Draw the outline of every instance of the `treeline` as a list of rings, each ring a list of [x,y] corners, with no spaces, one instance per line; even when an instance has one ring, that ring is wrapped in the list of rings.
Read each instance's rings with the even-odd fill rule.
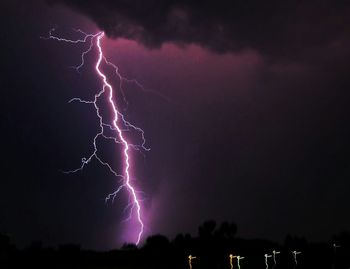
[[[350,269],[350,233],[344,232],[334,236],[329,242],[319,243],[310,243],[304,238],[288,235],[282,245],[268,240],[256,239],[245,239],[236,237],[238,227],[233,223],[225,222],[217,226],[215,221],[207,221],[198,227],[198,234],[195,238],[188,234],[179,234],[172,241],[162,235],[155,235],[148,237],[144,245],[140,247],[130,244],[125,244],[121,249],[105,252],[99,252],[81,249],[80,245],[62,245],[56,248],[43,247],[42,242],[33,242],[30,247],[21,250],[12,244],[8,236],[0,234],[0,268],[23,268],[27,267],[40,268],[85,268],[148,269],[183,269],[192,267],[192,269],[228,269],[232,268],[251,269],[267,268],[282,269],[304,268],[331,269]],[[239,264],[236,256],[240,256]]]

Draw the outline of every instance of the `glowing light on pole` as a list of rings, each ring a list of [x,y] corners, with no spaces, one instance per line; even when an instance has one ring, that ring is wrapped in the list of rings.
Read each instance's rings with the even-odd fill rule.
[[[294,259],[295,267],[298,265],[297,259],[297,255],[301,254],[301,252],[294,250],[296,251],[292,251],[292,254]]]
[[[333,246],[333,257],[332,268],[335,268],[336,266],[337,254],[337,250],[340,246],[334,243],[332,246]]]
[[[74,68],[78,73],[85,63],[85,57],[96,45],[98,53],[98,58],[95,65],[95,69],[97,76],[102,81],[102,88],[99,92],[95,94],[93,100],[86,100],[79,98],[72,98],[69,103],[76,101],[85,104],[93,105],[99,120],[99,130],[93,140],[93,153],[88,157],[82,158],[82,165],[78,168],[64,173],[74,173],[80,171],[94,159],[104,166],[116,177],[121,178],[121,184],[118,189],[106,197],[106,203],[112,198],[112,202],[116,196],[122,189],[126,189],[132,202],[127,206],[131,206],[129,219],[134,216],[139,226],[137,238],[134,243],[139,244],[144,230],[144,225],[142,219],[140,199],[132,181],[131,169],[130,150],[131,149],[148,151],[150,149],[145,146],[146,142],[143,130],[127,121],[124,116],[117,108],[114,95],[114,90],[112,86],[108,81],[107,76],[101,69],[102,62],[107,65],[113,67],[115,72],[119,79],[119,89],[122,93],[125,101],[122,85],[123,82],[134,83],[144,91],[144,87],[135,80],[125,79],[119,72],[117,66],[107,60],[103,52],[101,41],[104,36],[104,32],[100,32],[96,34],[88,34],[79,29],[74,30],[83,35],[84,39],[78,39],[74,40],[60,37],[53,35],[54,28],[49,31],[49,36],[43,38],[74,44],[90,42],[88,49],[81,54],[81,63]],[[123,160],[123,174],[117,173],[108,162],[103,160],[98,154],[97,139],[108,139],[122,146]],[[101,108],[98,104],[99,98],[105,98],[108,102],[109,108],[112,112],[113,119],[111,123],[106,122],[100,112]],[[129,142],[125,136],[123,130],[131,131],[135,131],[139,133],[142,141],[141,145],[136,145]],[[113,131],[114,135],[106,135],[106,128],[109,132]]]
[[[336,250],[341,247],[339,246],[341,245],[338,245],[334,243],[333,246],[334,253],[336,253]]]
[[[191,255],[188,256],[189,269],[192,269],[192,260],[195,259],[196,259],[196,257]]]
[[[230,268],[233,269],[233,258],[237,257],[231,254],[229,256],[230,264]]]
[[[235,257],[237,258],[237,263],[238,269],[240,269],[240,260],[244,259],[244,257],[239,256]]]
[[[268,258],[271,258],[272,256],[273,255],[264,254],[265,260],[266,269],[268,269],[269,265],[268,264]]]
[[[244,257],[238,256],[236,256],[232,254],[229,255],[231,269],[233,269],[233,260],[234,258],[237,259],[237,268],[240,269],[240,260],[244,259]]]
[[[276,257],[276,255],[280,254],[280,252],[274,250],[273,249],[272,254],[274,264],[274,268],[277,264]]]

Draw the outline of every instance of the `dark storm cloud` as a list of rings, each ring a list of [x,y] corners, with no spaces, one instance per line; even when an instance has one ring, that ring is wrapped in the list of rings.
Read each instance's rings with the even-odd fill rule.
[[[130,0],[119,1],[103,0],[91,0],[87,1],[73,0],[53,0],[49,3],[63,3],[90,17],[93,21],[111,37],[115,38],[122,37],[135,40],[150,48],[158,48],[165,42],[172,42],[180,45],[194,43],[216,52],[235,52],[247,49],[253,49],[265,55],[276,56],[280,59],[288,59],[303,58],[307,55],[320,49],[334,49],[334,45],[347,39],[350,22],[349,10],[350,5],[339,1],[309,1],[281,0],[265,1],[255,0],[251,1],[225,0],[208,1],[186,0]]]

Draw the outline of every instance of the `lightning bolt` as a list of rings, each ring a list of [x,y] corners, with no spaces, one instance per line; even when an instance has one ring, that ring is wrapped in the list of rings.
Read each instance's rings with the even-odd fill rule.
[[[44,39],[51,39],[56,41],[74,44],[85,43],[90,42],[87,50],[83,51],[81,55],[81,63],[77,66],[72,66],[76,71],[80,73],[80,69],[84,66],[86,56],[96,45],[98,54],[98,58],[95,65],[95,69],[97,76],[102,81],[102,88],[99,92],[95,94],[92,100],[86,100],[79,98],[72,98],[69,102],[78,102],[93,106],[99,121],[99,130],[93,140],[93,151],[89,157],[83,157],[81,161],[81,166],[73,170],[65,171],[65,173],[74,173],[80,171],[94,159],[104,166],[116,177],[120,179],[120,185],[117,190],[107,195],[105,199],[106,203],[110,200],[113,202],[116,196],[122,189],[126,189],[129,194],[130,201],[126,208],[130,208],[130,214],[127,220],[135,217],[139,227],[136,242],[137,246],[140,242],[144,229],[144,224],[142,219],[141,206],[141,201],[138,193],[133,185],[131,169],[130,149],[141,151],[147,151],[151,150],[146,145],[144,131],[126,120],[124,115],[118,109],[115,100],[113,87],[108,81],[107,76],[101,69],[101,65],[105,64],[112,68],[119,79],[119,90],[121,91],[124,101],[128,104],[124,94],[123,83],[133,83],[144,91],[145,89],[140,83],[133,79],[127,79],[120,74],[118,67],[114,64],[108,61],[103,52],[101,42],[104,36],[104,32],[99,32],[95,34],[88,34],[79,29],[75,29],[76,32],[82,34],[83,38],[74,40],[61,37],[54,35],[54,28],[49,31],[48,37],[40,37]],[[110,140],[117,144],[122,145],[123,161],[124,168],[121,174],[117,173],[107,161],[105,161],[99,156],[97,143],[99,139],[105,139]],[[102,108],[98,104],[99,98],[105,98],[113,114],[113,119],[110,123],[106,122],[100,112]],[[139,133],[141,138],[142,144],[133,144],[128,141],[124,133],[126,131],[134,131]],[[114,135],[107,135],[107,130]]]

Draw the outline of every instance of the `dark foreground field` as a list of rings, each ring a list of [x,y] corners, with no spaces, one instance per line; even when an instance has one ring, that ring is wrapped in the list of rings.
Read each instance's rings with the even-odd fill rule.
[[[189,255],[196,257],[191,264],[193,269],[231,268],[229,254],[238,255],[245,258],[240,261],[241,269],[265,268],[284,269],[300,268],[335,269],[350,269],[350,234],[344,232],[333,237],[329,242],[319,243],[308,243],[306,239],[297,237],[287,236],[283,244],[279,244],[266,240],[257,239],[249,240],[236,237],[237,226],[226,222],[217,228],[214,221],[208,221],[199,227],[198,237],[180,234],[172,241],[161,235],[152,236],[147,239],[144,245],[138,248],[133,245],[124,245],[121,249],[105,252],[99,252],[81,249],[80,245],[62,245],[56,248],[47,248],[42,246],[41,242],[33,242],[30,247],[19,249],[12,245],[9,236],[0,235],[0,268],[96,268],[103,269],[108,268],[121,269],[190,268]],[[232,258],[232,268],[238,268],[237,259]],[[297,265],[295,261],[292,251],[301,252],[297,256]],[[275,255],[275,263],[273,257],[273,250],[281,253]],[[266,258],[264,254],[271,255]]]

